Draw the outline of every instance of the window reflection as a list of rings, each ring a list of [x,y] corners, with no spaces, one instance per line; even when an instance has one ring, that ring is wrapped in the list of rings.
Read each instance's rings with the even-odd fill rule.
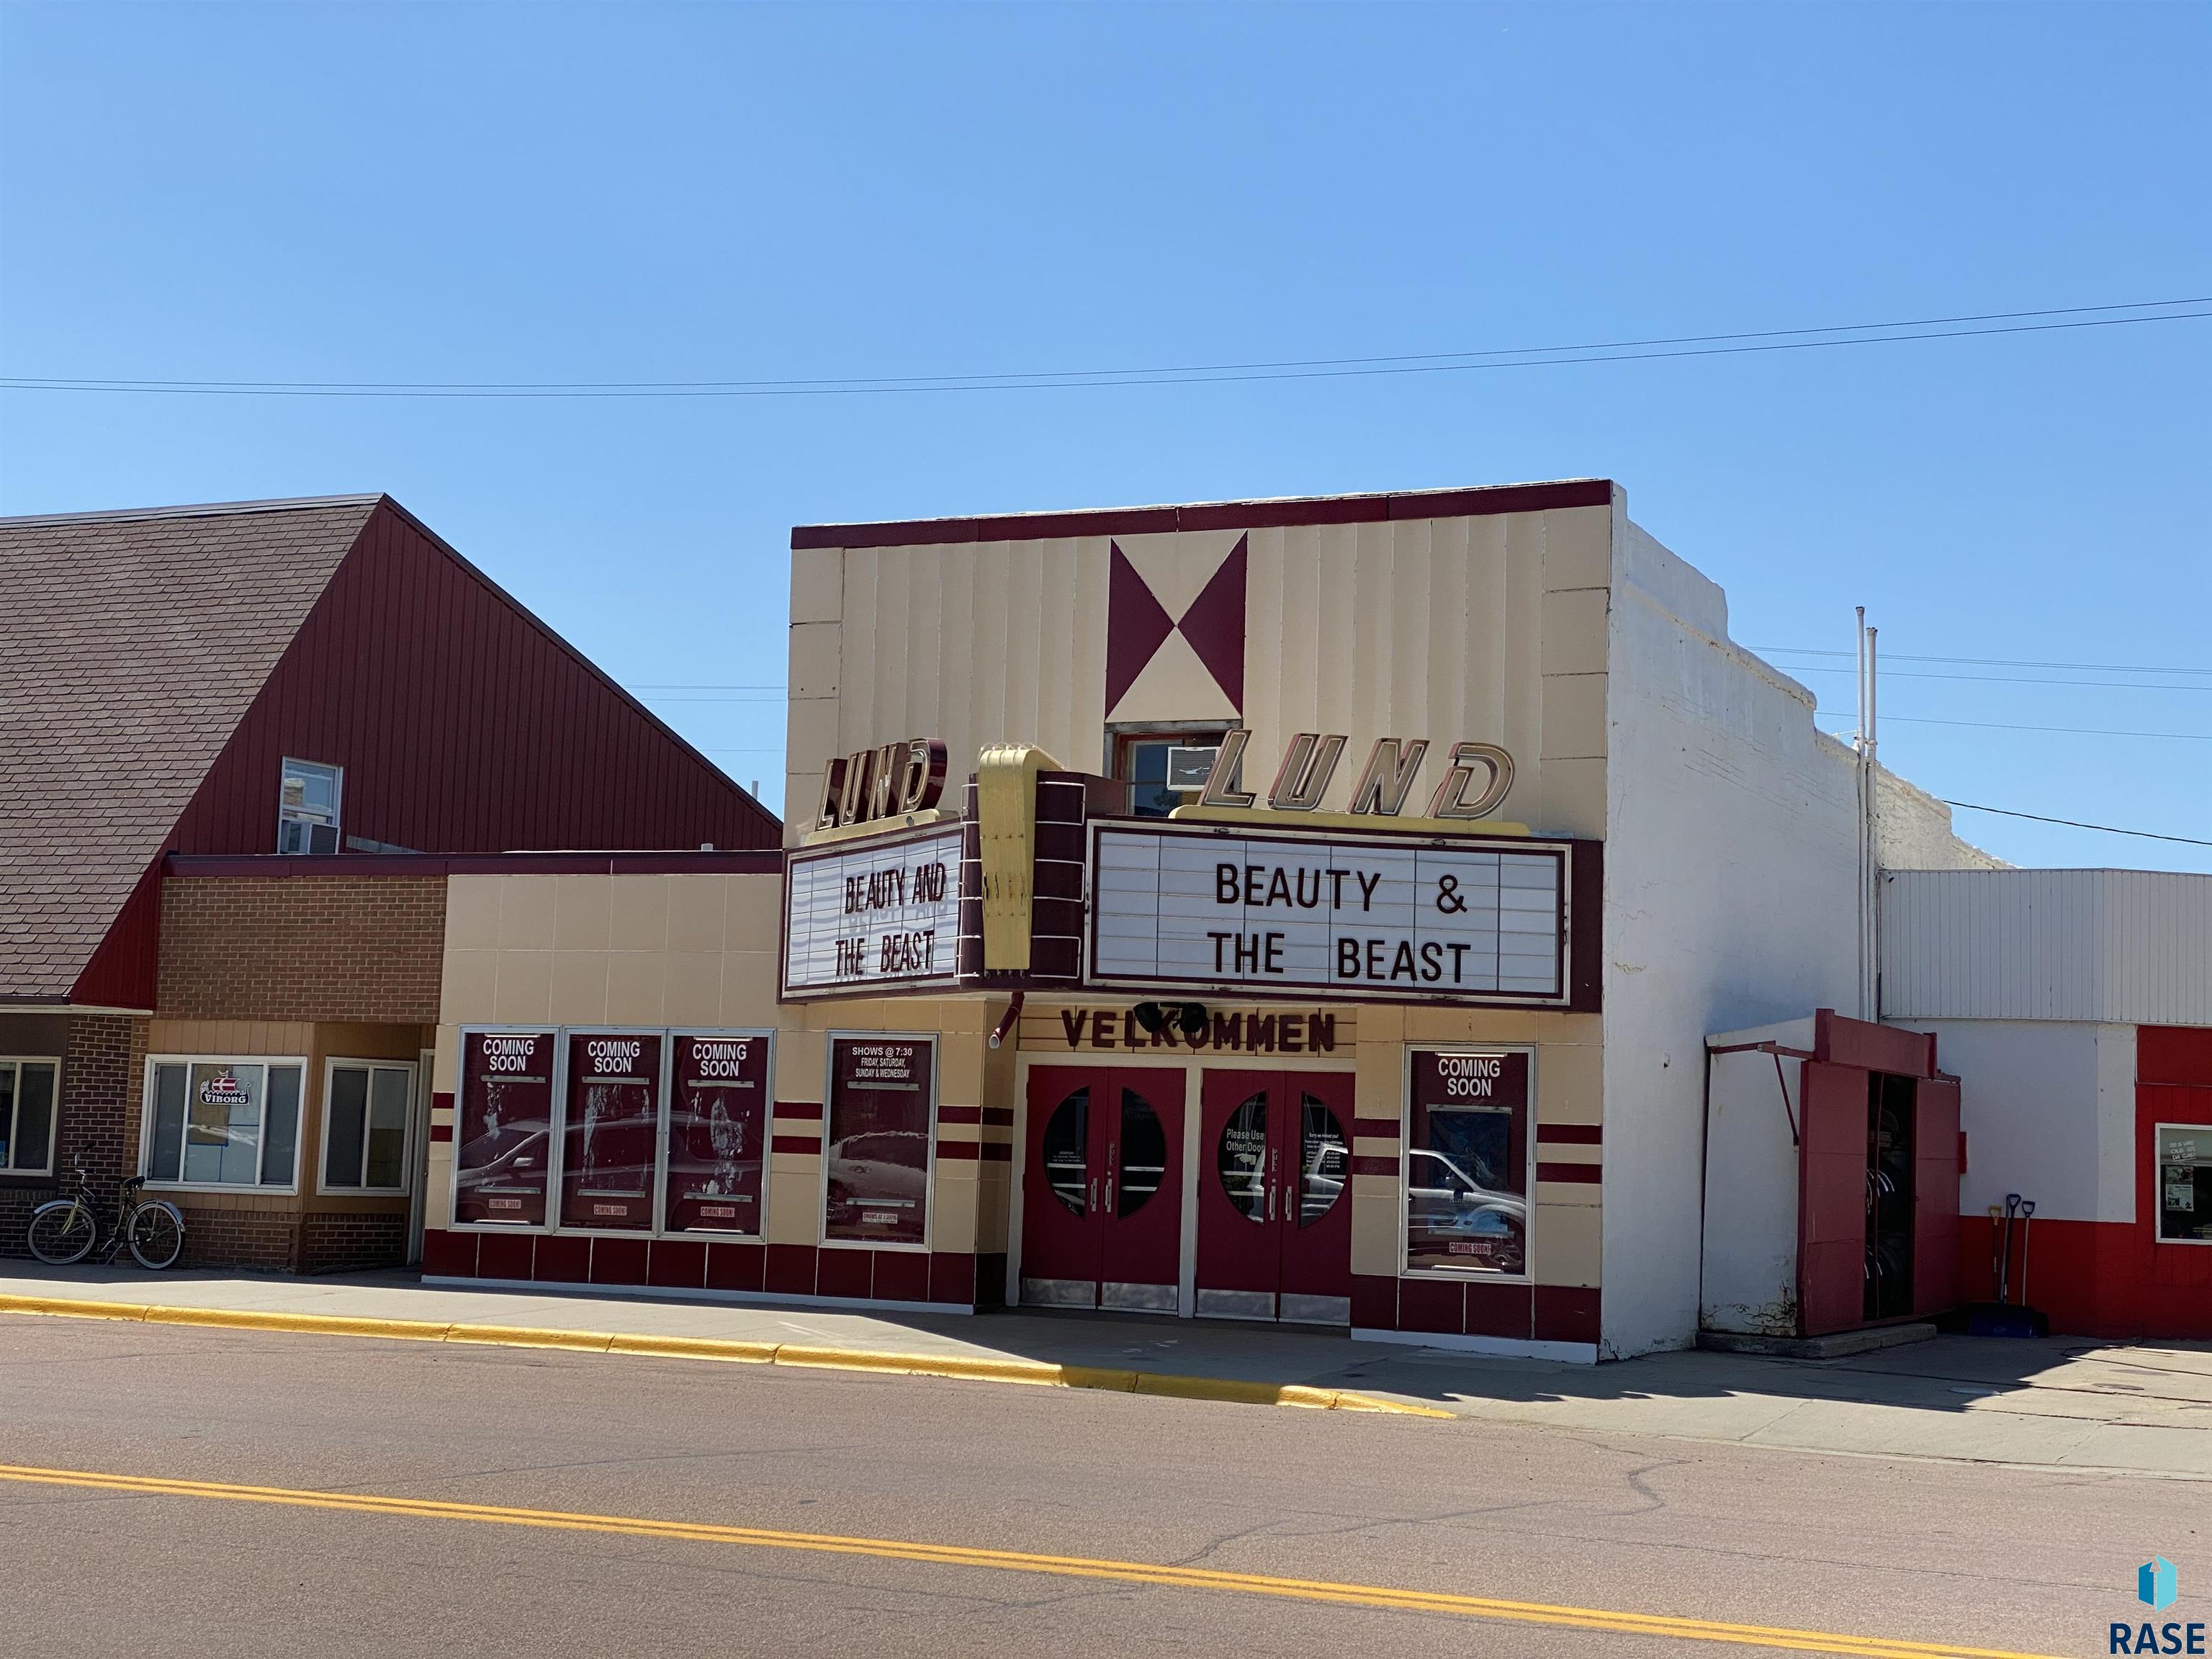
[[[1134,1091],[1122,1089],[1116,1217],[1127,1218],[1142,1208],[1154,1195],[1164,1177],[1167,1161],[1167,1141],[1162,1123],[1151,1103]]]
[[[1267,1096],[1263,1091],[1251,1096],[1235,1109],[1223,1126],[1217,1148],[1217,1171],[1224,1193],[1241,1214],[1258,1224],[1266,1222],[1267,1115]]]
[[[1071,1213],[1080,1216],[1086,1212],[1086,1200],[1089,1090],[1086,1086],[1071,1093],[1055,1106],[1043,1130],[1040,1154],[1047,1183],[1053,1194]]]
[[[1349,1146],[1340,1121],[1323,1102],[1310,1093],[1302,1095],[1302,1107],[1298,1224],[1303,1227],[1313,1224],[1328,1213],[1343,1193],[1349,1170]]]

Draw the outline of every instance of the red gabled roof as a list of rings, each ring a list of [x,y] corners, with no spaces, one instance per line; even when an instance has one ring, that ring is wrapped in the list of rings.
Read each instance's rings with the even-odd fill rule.
[[[0,587],[14,620],[0,657],[0,1000],[56,1000],[64,997],[374,509],[377,495],[331,499],[0,520]]]

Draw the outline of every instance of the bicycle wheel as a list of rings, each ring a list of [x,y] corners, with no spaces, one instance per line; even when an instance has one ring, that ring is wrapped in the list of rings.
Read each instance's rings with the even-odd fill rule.
[[[155,1201],[142,1204],[131,1212],[128,1224],[127,1237],[130,1250],[142,1266],[150,1270],[161,1270],[173,1264],[181,1251],[185,1226],[180,1213],[167,1202]]]
[[[97,1237],[97,1226],[92,1213],[82,1203],[70,1200],[52,1202],[40,1208],[33,1216],[28,1231],[28,1246],[38,1259],[51,1265],[70,1265],[83,1259],[92,1250]]]

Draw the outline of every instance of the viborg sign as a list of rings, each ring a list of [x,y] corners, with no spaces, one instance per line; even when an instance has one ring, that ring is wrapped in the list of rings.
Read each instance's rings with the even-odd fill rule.
[[[1289,831],[1244,834],[1198,823],[1142,825],[1124,821],[1091,825],[1089,983],[1131,987],[1178,986],[1246,993],[1328,991],[1362,997],[1563,1006],[1571,1000],[1566,957],[1570,846],[1521,840],[1437,842],[1414,836]]]

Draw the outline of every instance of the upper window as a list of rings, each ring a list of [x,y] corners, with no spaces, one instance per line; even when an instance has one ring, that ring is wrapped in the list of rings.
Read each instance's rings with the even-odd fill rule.
[[[339,767],[286,758],[282,766],[277,851],[281,854],[324,854],[338,852],[340,846],[340,814],[343,772]]]
[[[299,1061],[175,1058],[150,1060],[144,1173],[155,1182],[240,1188],[295,1188],[297,1182],[298,1130],[303,1064]]]
[[[0,1173],[45,1173],[52,1171],[59,1062],[56,1060],[0,1058]]]
[[[2154,1173],[2158,1188],[2159,1238],[2164,1242],[2212,1243],[2212,1125],[2158,1125],[2155,1130],[2157,1165]]]
[[[411,1066],[340,1060],[330,1062],[325,1094],[321,1187],[323,1190],[398,1194],[408,1189],[408,1144],[414,1069]]]
[[[1165,817],[1176,807],[1195,803],[1209,776],[1220,744],[1219,728],[1175,732],[1124,732],[1115,739],[1115,776],[1133,783],[1133,809],[1138,816]]]

